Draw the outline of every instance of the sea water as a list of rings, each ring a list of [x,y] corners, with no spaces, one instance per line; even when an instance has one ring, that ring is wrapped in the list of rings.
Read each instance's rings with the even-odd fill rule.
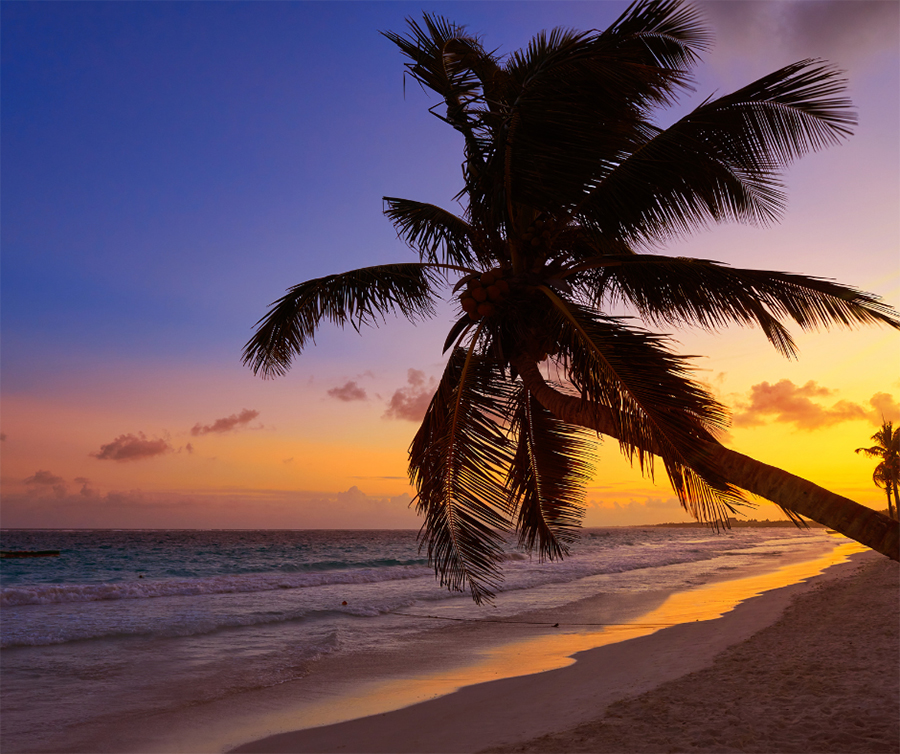
[[[821,529],[737,528],[719,533],[705,528],[647,528],[586,529],[565,561],[549,563],[530,558],[509,545],[500,592],[492,604],[477,607],[468,596],[443,590],[418,547],[414,531],[265,531],[5,530],[0,533],[1,550],[59,550],[56,557],[6,558],[0,561],[0,724],[4,751],[97,751],[106,730],[138,729],[142,720],[165,726],[165,718],[284,685],[312,698],[324,691],[329,667],[370,669],[379,667],[378,657],[429,663],[455,646],[448,633],[485,620],[500,627],[493,640],[538,622],[528,617],[561,615],[564,608],[602,593],[621,596],[619,612],[602,616],[607,623],[635,618],[624,608],[642,595],[663,594],[777,567],[787,561],[813,560],[833,550],[838,541]]]

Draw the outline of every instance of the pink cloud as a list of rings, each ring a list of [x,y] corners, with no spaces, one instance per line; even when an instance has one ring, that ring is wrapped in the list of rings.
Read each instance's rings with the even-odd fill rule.
[[[327,390],[327,394],[332,397],[345,402],[359,401],[368,399],[365,389],[360,387],[356,381],[349,381],[344,385]]]
[[[43,487],[51,487],[56,496],[61,497],[65,496],[67,489],[63,478],[48,471],[44,470],[37,470],[34,475],[25,479],[24,483],[30,485],[39,485]]]
[[[211,433],[224,433],[232,430],[237,427],[248,423],[259,415],[259,411],[244,409],[238,414],[233,414],[224,418],[218,419],[213,423],[209,425],[202,425],[198,423],[190,430],[191,435],[196,436],[205,435]],[[193,452],[192,449],[187,452]]]
[[[896,3],[874,2],[843,2],[839,0],[823,0],[819,2],[755,3],[725,2],[703,2],[702,7],[715,29],[720,42],[743,54],[771,54],[781,49],[800,50],[798,58],[810,54],[856,66],[896,46],[896,30],[898,26],[898,9]]]
[[[85,477],[77,477],[73,480],[78,484],[82,484],[82,487],[79,493],[81,495],[84,497],[91,497],[94,493],[90,486],[90,480]]]
[[[874,410],[871,417],[874,424],[880,424],[884,421],[891,421],[896,422],[900,421],[900,404],[894,397],[887,393],[879,392],[868,399]]]
[[[139,431],[138,435],[130,434],[121,435],[110,443],[103,445],[98,453],[91,453],[90,455],[100,460],[130,461],[153,457],[164,454],[172,450],[171,446],[163,439],[148,440],[143,433]]]
[[[408,369],[408,386],[396,390],[390,400],[386,411],[382,417],[386,418],[401,419],[417,422],[422,420],[429,405],[436,386],[436,381],[433,377],[428,380],[427,385],[424,372],[414,369]]]
[[[791,380],[783,379],[774,384],[763,382],[752,386],[746,400],[738,401],[733,417],[733,426],[738,427],[756,426],[771,422],[793,423],[797,428],[811,430],[853,420],[866,420],[880,425],[883,415],[886,420],[900,415],[900,407],[892,396],[886,393],[877,393],[869,399],[871,409],[850,401],[840,400],[829,406],[813,401],[832,395],[835,391],[811,381],[801,386],[795,385]]]
[[[25,492],[4,494],[4,526],[23,528],[65,527],[160,528],[205,528],[212,519],[222,528],[264,528],[409,529],[412,542],[421,523],[411,505],[411,497],[406,491],[396,495],[370,496],[354,486],[344,492],[325,492],[296,490],[280,491],[249,489],[224,495],[217,490],[194,492],[91,491],[84,493],[59,495],[45,494],[47,488],[30,488]]]
[[[34,475],[25,479],[24,483],[29,484],[54,485],[64,483],[64,479],[61,477],[44,470],[37,470]]]

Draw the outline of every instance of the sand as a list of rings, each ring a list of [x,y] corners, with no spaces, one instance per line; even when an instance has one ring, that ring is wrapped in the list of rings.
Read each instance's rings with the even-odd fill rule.
[[[573,752],[834,752],[900,752],[900,589],[898,564],[873,553],[862,553],[806,582],[772,590],[744,602],[720,618],[676,625],[642,637],[578,653],[575,664],[541,673],[468,686],[452,694],[394,711],[328,726],[281,734],[240,746],[238,752]]]
[[[664,684],[644,694],[614,703],[598,718],[588,723],[512,746],[491,748],[491,752],[718,752],[803,752],[851,754],[900,751],[900,619],[897,563],[882,559],[868,562],[856,576],[819,587],[796,600],[776,623],[718,656],[710,667]]]

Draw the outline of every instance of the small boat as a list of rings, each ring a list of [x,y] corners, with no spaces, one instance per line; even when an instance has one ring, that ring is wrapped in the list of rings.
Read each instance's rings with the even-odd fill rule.
[[[52,557],[61,555],[59,550],[34,550],[32,551],[0,551],[0,558],[15,558],[38,557]]]

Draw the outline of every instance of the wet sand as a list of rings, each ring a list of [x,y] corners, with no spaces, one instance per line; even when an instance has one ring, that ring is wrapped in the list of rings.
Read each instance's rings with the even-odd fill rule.
[[[900,750],[898,565],[872,553],[861,553],[805,582],[772,589],[743,602],[724,616],[685,622],[643,636],[577,653],[575,663],[540,673],[467,686],[454,693],[402,709],[327,726],[285,733],[242,745],[239,752],[399,752],[554,751],[619,752],[738,751],[875,752]]]
[[[900,752],[900,587],[897,563],[881,558],[867,561],[858,573],[829,584],[822,584],[796,600],[777,622],[718,656],[710,667],[661,685],[647,693],[611,704],[604,714],[585,724],[509,746],[490,748],[490,752],[614,752],[618,754],[671,752],[850,753]]]

